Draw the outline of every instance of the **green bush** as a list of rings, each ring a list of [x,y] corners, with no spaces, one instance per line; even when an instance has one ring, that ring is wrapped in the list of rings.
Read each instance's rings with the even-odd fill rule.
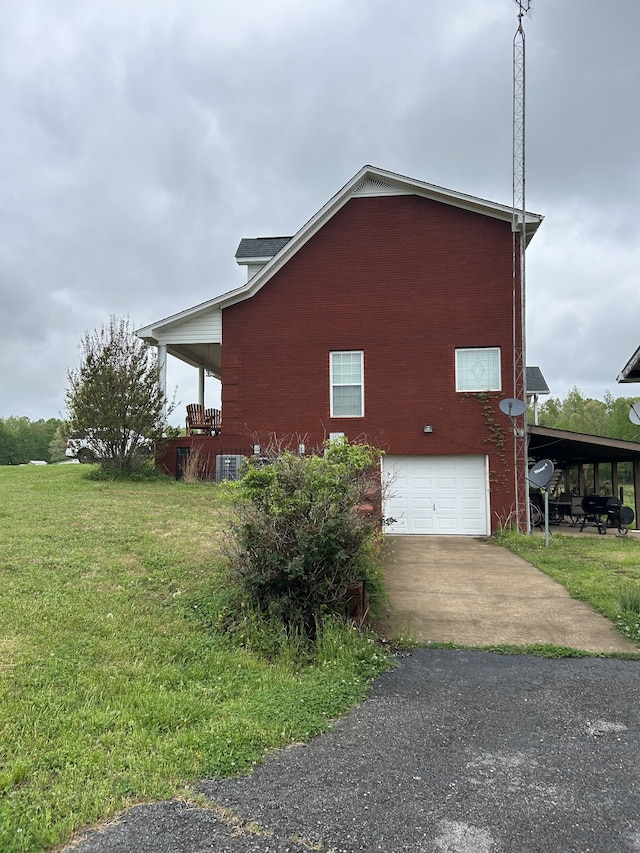
[[[274,455],[267,464],[250,464],[242,480],[228,552],[232,573],[244,595],[265,617],[281,622],[289,635],[299,634],[314,639],[328,614],[347,614],[348,586],[363,580],[374,610],[382,595],[382,580],[377,558],[380,535],[380,515],[376,508],[380,500],[379,450],[367,445],[350,444],[345,438],[327,444],[324,455],[302,457],[287,451]]]

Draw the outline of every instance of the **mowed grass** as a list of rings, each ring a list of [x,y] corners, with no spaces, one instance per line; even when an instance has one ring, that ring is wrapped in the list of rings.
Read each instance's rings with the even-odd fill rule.
[[[316,660],[300,666],[293,655],[270,662],[235,645],[211,626],[211,615],[223,598],[225,579],[220,550],[230,515],[229,489],[212,485],[163,482],[111,483],[87,481],[85,466],[0,467],[0,851],[41,850],[69,839],[74,832],[140,801],[190,796],[190,781],[249,770],[268,750],[324,732],[330,721],[363,697],[369,679],[387,665],[372,640],[353,633],[326,639]]]
[[[622,536],[616,535],[615,530],[609,530],[606,536],[592,535],[586,532],[577,536],[567,535],[554,531],[549,540],[549,547],[545,547],[544,537],[538,533],[528,536],[505,532],[497,540],[564,586],[574,598],[587,602],[612,621],[622,635],[632,640],[640,647],[640,614],[634,602],[640,602],[640,538],[632,533]]]

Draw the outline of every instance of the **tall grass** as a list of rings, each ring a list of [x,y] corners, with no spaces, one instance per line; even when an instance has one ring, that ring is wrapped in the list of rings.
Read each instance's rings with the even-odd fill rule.
[[[160,482],[97,482],[84,479],[85,466],[0,468],[0,851],[40,850],[68,839],[74,831],[142,800],[190,796],[189,784],[198,778],[242,772],[260,761],[269,749],[315,735],[362,697],[369,679],[387,665],[374,643],[342,626],[330,626],[316,656],[302,666],[295,655],[281,652],[270,658],[221,634],[215,608],[224,599],[225,573],[218,546],[229,516],[229,485]]]

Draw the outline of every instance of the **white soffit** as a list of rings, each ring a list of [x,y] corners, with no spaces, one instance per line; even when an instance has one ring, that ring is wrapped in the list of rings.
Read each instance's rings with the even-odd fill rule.
[[[409,195],[414,194],[411,190],[371,177],[367,177],[354,191],[352,195],[357,196]]]

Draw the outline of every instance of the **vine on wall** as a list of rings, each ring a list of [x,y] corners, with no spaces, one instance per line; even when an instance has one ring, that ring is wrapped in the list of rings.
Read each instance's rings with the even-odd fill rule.
[[[502,469],[498,471],[489,463],[489,478],[490,490],[505,490],[507,486],[507,461],[506,448],[509,431],[498,419],[497,403],[501,399],[499,394],[488,392],[465,393],[466,397],[474,399],[479,404],[482,416],[488,432],[487,437],[482,440],[482,444],[492,444],[495,448],[489,459],[497,457],[502,462]]]

